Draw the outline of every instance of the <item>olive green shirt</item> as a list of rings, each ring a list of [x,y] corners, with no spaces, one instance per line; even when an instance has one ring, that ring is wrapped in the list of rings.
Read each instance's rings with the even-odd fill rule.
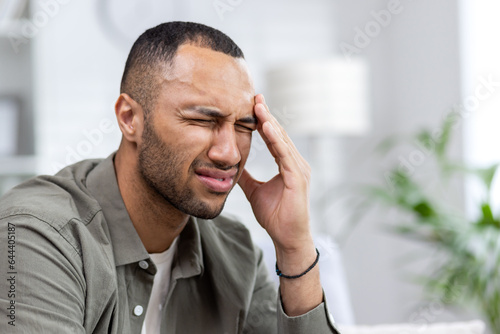
[[[112,155],[104,160],[87,160],[65,168],[54,176],[40,176],[19,185],[0,199],[0,333],[109,333],[124,334],[141,332],[156,269],[141,241],[127,212],[117,184]],[[279,296],[265,269],[261,251],[253,245],[248,231],[241,223],[223,217],[212,220],[191,218],[179,238],[177,254],[172,264],[171,283],[163,312],[161,332],[173,334],[286,333],[337,333],[325,302],[304,315],[297,317],[288,317],[283,311]]]

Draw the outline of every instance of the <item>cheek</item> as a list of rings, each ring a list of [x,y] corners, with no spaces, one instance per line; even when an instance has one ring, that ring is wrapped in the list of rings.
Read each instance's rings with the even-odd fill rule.
[[[188,152],[198,149],[202,149],[203,147],[207,146],[211,139],[211,133],[202,128],[196,127],[179,127],[176,131],[172,131],[169,135],[171,143],[175,146]]]
[[[189,129],[184,128],[183,131],[177,132],[173,138],[172,137],[172,142],[179,154],[183,156],[183,163],[184,161],[186,171],[190,170],[192,163],[198,160],[202,161],[206,160],[205,156],[212,138],[210,131],[202,131],[205,129],[199,129],[195,128]]]
[[[252,135],[250,134],[242,134],[240,138],[238,138],[238,147],[243,161],[245,161],[249,154],[251,146],[252,139]]]

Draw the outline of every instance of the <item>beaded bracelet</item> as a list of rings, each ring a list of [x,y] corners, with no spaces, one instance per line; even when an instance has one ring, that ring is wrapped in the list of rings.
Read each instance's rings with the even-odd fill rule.
[[[291,275],[293,276],[286,275],[281,272],[278,267],[277,262],[276,263],[276,274],[280,277],[286,278],[289,279],[295,279],[303,276],[306,274],[315,267],[319,260],[320,254],[317,248],[316,249],[317,256],[314,262],[307,270],[302,273],[298,275]]]

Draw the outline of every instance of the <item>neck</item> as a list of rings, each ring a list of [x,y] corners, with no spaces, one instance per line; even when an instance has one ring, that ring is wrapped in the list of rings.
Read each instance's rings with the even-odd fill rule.
[[[114,163],[119,189],[129,215],[140,238],[146,249],[150,253],[159,253],[168,249],[174,240],[182,231],[189,219],[189,215],[183,213],[175,208],[159,194],[155,191],[147,184],[138,171],[136,158],[132,159],[129,157],[131,152],[127,152],[121,144],[120,148],[115,156]]]

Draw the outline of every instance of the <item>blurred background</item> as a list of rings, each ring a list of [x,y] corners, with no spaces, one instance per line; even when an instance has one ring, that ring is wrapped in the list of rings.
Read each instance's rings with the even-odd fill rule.
[[[53,174],[65,166],[83,159],[106,157],[119,146],[120,132],[114,118],[114,106],[126,58],[133,42],[144,30],[165,21],[178,20],[200,22],[219,29],[227,34],[243,49],[258,92],[265,93],[275,117],[288,129],[298,148],[313,166],[311,205],[313,229],[322,255],[322,279],[337,322],[372,324],[467,320],[482,317],[475,310],[444,307],[440,300],[424,294],[422,285],[412,283],[412,273],[426,273],[433,252],[422,244],[389,232],[387,227],[397,214],[387,210],[362,208],[357,190],[360,185],[386,182],[385,172],[395,164],[417,176],[432,188],[437,181],[428,175],[427,161],[430,153],[423,147],[411,144],[388,155],[377,154],[377,146],[386,138],[410,135],[426,127],[438,136],[445,117],[454,111],[456,120],[450,145],[450,156],[480,166],[500,161],[499,138],[500,47],[498,39],[500,6],[497,1],[325,0],[298,1],[226,0],[0,0],[0,191],[4,192],[22,180],[36,174]],[[226,204],[226,213],[238,216],[250,229],[258,243],[273,257],[267,236],[254,220],[252,213],[241,191],[236,188]],[[452,191],[438,192],[440,197],[460,208],[464,215],[475,215],[475,199],[480,195],[474,183],[456,181]],[[256,134],[248,168],[255,177],[265,180],[276,174],[275,164]],[[428,254],[417,261],[407,259],[416,254]]]

